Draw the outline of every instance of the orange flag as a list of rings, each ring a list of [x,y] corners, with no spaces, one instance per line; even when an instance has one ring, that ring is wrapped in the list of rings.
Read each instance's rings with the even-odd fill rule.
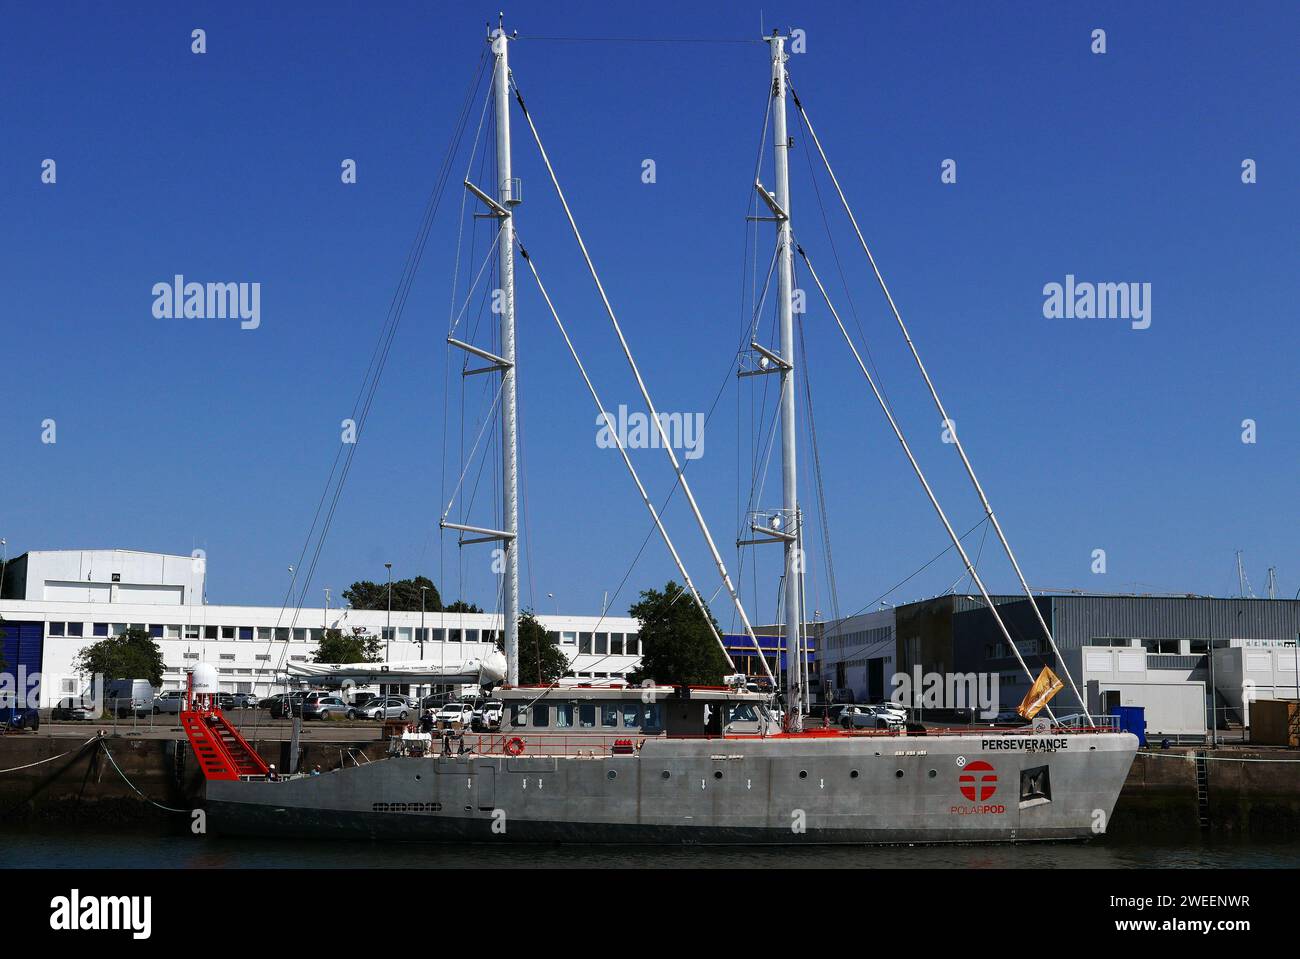
[[[1017,712],[1020,716],[1026,719],[1033,719],[1063,687],[1063,683],[1049,667],[1044,666],[1040,674],[1018,707]]]

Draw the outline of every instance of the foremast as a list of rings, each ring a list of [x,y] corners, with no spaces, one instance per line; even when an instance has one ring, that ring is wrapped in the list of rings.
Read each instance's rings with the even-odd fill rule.
[[[788,89],[785,72],[785,38],[775,31],[768,39],[771,59],[771,88],[774,140],[775,191],[767,199],[773,208],[778,238],[778,309],[781,363],[779,371],[782,463],[783,529],[771,530],[783,543],[784,560],[783,571],[784,633],[786,658],[785,695],[789,731],[801,730],[805,688],[802,631],[803,627],[801,521],[797,490],[797,428],[795,404],[795,356],[793,318],[793,242],[790,212],[789,172],[789,145],[786,111]]]
[[[503,531],[505,568],[503,587],[504,648],[507,664],[506,683],[516,686],[519,682],[518,649],[519,591],[518,510],[518,464],[514,249],[513,209],[519,199],[515,194],[511,155],[508,39],[501,21],[490,37],[494,59],[493,87],[497,170],[497,201],[505,212],[499,218],[498,267],[501,310],[500,317],[500,336],[503,364],[502,403]]]

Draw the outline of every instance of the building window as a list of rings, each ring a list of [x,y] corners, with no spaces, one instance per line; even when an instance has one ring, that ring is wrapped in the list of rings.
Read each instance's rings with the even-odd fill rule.
[[[411,627],[397,627],[397,640],[404,642],[411,642],[413,637],[413,631]]]
[[[173,640],[181,638],[181,627],[178,625],[166,625],[163,627],[164,633],[163,632],[164,638]]]
[[[94,623],[92,631],[94,636],[103,637],[109,635],[109,627],[107,623]]]
[[[599,655],[608,654],[608,633],[594,633],[594,652]]]
[[[53,637],[61,637],[65,636],[65,622],[50,622],[48,625],[48,636]]]
[[[633,632],[632,634],[626,634],[625,641],[625,653],[628,655],[640,655],[639,636]]]
[[[240,626],[238,629],[238,636],[239,640],[246,640],[251,641],[254,637],[254,631],[252,626]]]
[[[271,657],[267,654],[257,654],[254,658],[258,661],[269,661]]]
[[[441,643],[446,641],[446,630],[441,628],[436,628],[431,630],[432,641]]]
[[[220,654],[220,660],[225,661],[234,661],[236,657],[235,658],[235,654]]]
[[[272,641],[274,637],[274,632],[272,627],[257,627],[257,639],[260,641]]]
[[[291,633],[289,627],[276,627],[274,633],[275,640],[281,642],[289,642]]]
[[[560,644],[570,646],[576,645],[577,639],[577,632],[562,632],[560,635]]]
[[[230,640],[234,640],[236,637],[236,627],[232,626],[220,626],[221,639]]]
[[[386,626],[380,628],[380,639],[384,641],[390,641],[393,637],[394,629]]]
[[[461,642],[461,629],[450,629],[448,632],[448,642],[458,643]]]
[[[624,638],[622,633],[610,633],[610,653],[616,655],[622,655],[624,648]]]
[[[295,627],[293,630],[293,641],[305,642],[308,638],[308,632],[307,628],[303,628]]]
[[[210,640],[214,640],[218,639],[218,627],[214,625],[204,626],[204,638]]]
[[[591,654],[592,650],[592,633],[587,632],[579,633],[579,654]]]
[[[323,639],[324,631],[323,629],[314,628],[310,630],[310,639],[314,642],[319,642]]]
[[[465,642],[470,642],[477,643],[479,640],[479,630],[475,629],[465,629]]]
[[[200,655],[196,652],[187,652],[183,654],[183,659],[188,660],[198,660]]]
[[[67,622],[67,635],[70,637],[82,637],[83,635],[84,624],[81,622]]]
[[[159,639],[163,638],[164,632],[164,626],[160,624],[151,624],[149,627],[149,634],[152,638]]]

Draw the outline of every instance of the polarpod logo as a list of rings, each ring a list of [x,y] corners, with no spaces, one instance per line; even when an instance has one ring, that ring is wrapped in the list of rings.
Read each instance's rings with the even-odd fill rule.
[[[83,896],[74,887],[69,896],[54,897],[51,901],[50,929],[57,931],[130,931],[134,939],[141,940],[151,938],[151,896]]]
[[[992,797],[997,788],[997,776],[994,767],[986,761],[975,761],[967,764],[959,777],[960,790],[963,796],[972,801],[984,801]]]
[[[1001,804],[990,804],[986,802],[996,793],[998,786],[998,778],[995,768],[988,762],[981,760],[966,762],[960,757],[957,764],[963,769],[958,778],[959,789],[963,797],[970,801],[970,805],[952,805],[949,813],[959,815],[1005,814],[1006,806]]]

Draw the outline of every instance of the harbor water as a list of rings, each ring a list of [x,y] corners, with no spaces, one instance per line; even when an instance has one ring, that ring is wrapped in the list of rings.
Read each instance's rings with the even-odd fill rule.
[[[8,868],[86,869],[229,868],[672,868],[827,868],[1024,869],[1047,868],[1102,869],[1165,868],[1169,869],[1300,868],[1300,842],[1280,842],[1255,839],[1158,842],[1106,838],[1078,843],[1024,843],[1015,845],[738,847],[584,846],[327,842],[276,843],[254,840],[128,832],[16,831],[0,831],[1,867]]]

